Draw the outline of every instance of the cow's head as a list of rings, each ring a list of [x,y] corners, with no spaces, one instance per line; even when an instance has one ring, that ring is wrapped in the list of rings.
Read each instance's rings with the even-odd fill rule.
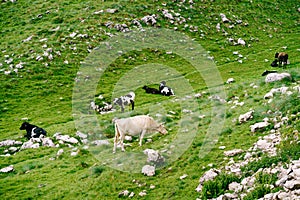
[[[20,128],[20,130],[26,130],[27,127],[29,127],[29,123],[27,122],[23,122]]]
[[[162,123],[160,125],[159,123],[159,127],[158,125],[157,131],[164,135],[165,134],[169,133],[168,132]]]

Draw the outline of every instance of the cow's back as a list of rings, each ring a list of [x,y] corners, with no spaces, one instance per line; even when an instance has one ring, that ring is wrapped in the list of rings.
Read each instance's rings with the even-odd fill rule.
[[[125,134],[132,135],[134,136],[135,135],[139,134],[144,130],[148,131],[156,128],[157,126],[156,122],[150,117],[146,115],[140,115],[138,116],[130,117],[128,118],[118,119],[114,122],[116,123],[119,130]]]

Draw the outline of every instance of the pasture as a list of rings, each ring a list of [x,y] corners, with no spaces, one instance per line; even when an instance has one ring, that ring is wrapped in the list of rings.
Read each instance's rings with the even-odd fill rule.
[[[117,199],[120,192],[127,190],[134,193],[133,199],[204,199],[218,197],[209,189],[202,193],[196,191],[201,176],[211,168],[224,168],[231,159],[223,155],[225,150],[242,149],[243,153],[232,158],[236,162],[243,160],[247,150],[260,138],[268,134],[274,127],[274,123],[265,129],[254,133],[250,132],[250,126],[267,118],[289,117],[279,130],[283,136],[294,141],[299,128],[299,94],[292,88],[300,84],[299,13],[300,4],[294,0],[280,1],[227,1],[223,0],[209,1],[90,1],[70,0],[47,1],[37,0],[33,1],[20,0],[16,1],[1,1],[0,6],[0,83],[0,141],[9,140],[26,141],[25,132],[18,129],[25,120],[43,128],[58,146],[20,149],[20,144],[16,153],[11,153],[6,146],[0,146],[0,169],[13,164],[14,170],[9,173],[0,173],[0,199]],[[143,146],[138,146],[138,138],[134,136],[132,141],[125,141],[125,153],[118,148],[116,154],[112,154],[114,131],[113,118],[120,118],[148,114],[159,122],[163,122],[168,131],[166,135],[154,134],[144,137]],[[113,99],[131,91],[135,93],[134,111],[127,105],[123,114],[120,109],[106,114],[97,113],[89,107],[91,100],[102,107],[104,102],[112,103]],[[142,166],[147,164],[143,150],[150,149],[160,150],[166,161],[162,166],[157,166],[154,176],[148,177],[141,173]],[[291,159],[299,159],[299,147],[293,143],[283,142],[278,145],[279,154],[272,159],[273,163],[287,162]],[[221,176],[221,180],[239,180],[254,173],[261,167],[272,166],[264,152],[260,152],[256,155],[263,158],[261,163],[252,163],[245,167],[241,178]],[[267,69],[290,73],[294,80],[265,84],[265,77],[260,75]],[[164,80],[174,90],[175,96],[167,96],[145,93],[143,85],[159,89],[159,83]],[[290,64],[283,68],[270,66],[276,52],[288,52]],[[292,95],[274,94],[272,101],[263,98],[272,88],[289,87]],[[253,118],[241,125],[238,121],[239,115],[254,109]],[[57,132],[80,141],[73,144],[62,142],[54,136]],[[77,131],[87,135],[87,142],[83,142]],[[93,141],[108,141],[108,145],[95,145]],[[224,23],[220,14],[225,14],[230,21]],[[219,190],[218,196],[228,189],[226,185]],[[234,83],[226,84],[228,78],[234,78]],[[246,198],[257,199],[254,193]],[[240,38],[245,44],[238,44]],[[63,153],[57,154],[61,148]]]

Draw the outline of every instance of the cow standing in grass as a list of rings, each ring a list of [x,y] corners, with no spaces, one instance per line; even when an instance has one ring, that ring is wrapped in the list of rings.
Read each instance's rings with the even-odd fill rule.
[[[135,94],[134,92],[129,92],[127,95],[119,97],[120,98],[115,98],[113,101],[113,105],[117,105],[121,107],[121,111],[124,112],[124,107],[128,105],[131,105],[132,106],[132,110],[134,110],[134,106]]]
[[[114,119],[113,121],[115,124],[115,134],[113,152],[115,154],[118,140],[120,140],[121,147],[122,151],[125,151],[124,147],[124,143],[123,143],[125,135],[132,135],[130,136],[140,135],[139,145],[141,146],[142,145],[142,141],[145,134],[150,133],[158,132],[162,134],[166,134],[168,132],[167,131],[163,125],[156,122],[152,117],[145,115],[138,115],[140,116],[128,117],[130,118]]]
[[[279,65],[283,65],[281,66],[287,65],[288,61],[288,54],[284,52],[279,52],[281,53],[276,52],[278,53],[275,53],[275,59],[278,59]]]
[[[22,123],[22,124],[20,128],[20,130],[26,130],[26,134],[25,137],[29,140],[31,138],[38,138],[42,135],[46,136],[46,132],[47,133],[44,129],[39,127],[35,125],[33,125],[27,122],[26,122]]]

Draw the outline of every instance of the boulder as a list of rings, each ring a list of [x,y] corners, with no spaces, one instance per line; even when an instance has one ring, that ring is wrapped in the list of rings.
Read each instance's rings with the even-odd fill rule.
[[[283,79],[287,80],[291,80],[290,81],[292,80],[292,76],[288,73],[271,73],[267,75],[265,79],[265,82],[268,83],[278,81],[285,80]]]
[[[143,165],[142,172],[143,174],[149,176],[154,176],[155,174],[155,167],[154,166],[146,165],[144,167]]]

